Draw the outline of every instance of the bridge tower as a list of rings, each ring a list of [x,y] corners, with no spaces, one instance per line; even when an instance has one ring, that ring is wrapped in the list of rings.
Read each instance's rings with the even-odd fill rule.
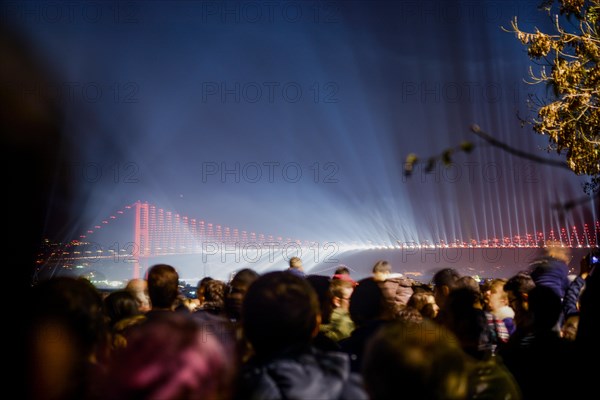
[[[135,212],[134,239],[133,255],[135,260],[134,265],[133,278],[135,279],[140,278],[140,272],[147,262],[147,257],[151,254],[150,247],[149,216],[149,207],[148,203],[142,203],[139,201],[134,204]]]

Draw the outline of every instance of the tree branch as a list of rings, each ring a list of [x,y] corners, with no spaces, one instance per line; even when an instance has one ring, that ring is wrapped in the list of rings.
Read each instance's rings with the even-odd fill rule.
[[[568,211],[575,207],[589,202],[591,198],[598,197],[600,196],[600,192],[596,192],[595,194],[582,196],[576,199],[569,200],[564,203],[557,203],[553,204],[553,208],[559,209],[559,211]]]
[[[496,139],[487,133],[481,130],[481,128],[475,124],[471,126],[471,130],[478,136],[493,146],[497,147],[509,153],[522,158],[539,163],[553,166],[563,168],[569,170],[570,169],[566,162],[548,159],[531,154],[512,147]]]

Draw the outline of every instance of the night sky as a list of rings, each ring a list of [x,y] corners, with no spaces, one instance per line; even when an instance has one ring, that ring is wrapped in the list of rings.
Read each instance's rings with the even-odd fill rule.
[[[141,200],[195,218],[245,230],[310,240],[384,243],[505,237],[597,221],[592,201],[563,215],[551,205],[581,196],[584,179],[566,171],[525,161],[486,145],[469,130],[472,123],[513,146],[555,159],[561,158],[546,152],[547,139],[522,126],[516,115],[527,116],[527,95],[533,93],[543,96],[546,88],[524,84],[531,62],[524,47],[513,34],[502,31],[516,14],[523,29],[549,29],[549,19],[535,8],[540,1],[342,1],[240,2],[193,1],[169,2],[7,2],[1,7],[3,21],[27,40],[44,67],[59,79],[52,87],[34,89],[53,93],[64,112],[64,129],[74,195],[69,226],[47,227],[54,240],[69,240],[123,206]],[[467,139],[476,143],[472,154],[457,154],[450,170],[439,166],[430,175],[418,166],[412,178],[403,177],[403,162],[410,152],[426,158]]]

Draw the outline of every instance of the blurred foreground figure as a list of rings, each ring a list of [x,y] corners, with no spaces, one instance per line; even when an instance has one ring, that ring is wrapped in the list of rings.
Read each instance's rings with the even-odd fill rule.
[[[96,369],[97,361],[101,355],[107,332],[103,310],[103,303],[100,295],[88,280],[65,278],[55,278],[41,283],[32,289],[31,299],[36,306],[31,309],[31,315],[28,340],[28,370],[30,397],[36,399],[79,399],[88,397],[91,378],[98,373]]]
[[[184,313],[165,313],[132,329],[127,339],[127,347],[116,352],[109,366],[103,387],[105,392],[99,397],[109,399],[167,399],[171,400],[218,399],[229,399],[235,374],[234,356],[227,351],[210,329],[199,324]]]
[[[366,388],[371,400],[399,398],[414,399],[492,399],[521,400],[521,393],[513,378],[504,367],[493,359],[484,361],[471,358],[463,351],[457,338],[447,329],[429,320],[425,319],[420,322],[393,322],[382,327],[367,345],[363,367],[363,376]]]
[[[468,359],[461,349],[455,337],[446,329],[428,320],[419,324],[399,322],[384,326],[373,338],[366,349],[363,367],[363,375],[367,392],[372,400],[396,398],[417,399],[462,399],[467,398],[469,377]]]

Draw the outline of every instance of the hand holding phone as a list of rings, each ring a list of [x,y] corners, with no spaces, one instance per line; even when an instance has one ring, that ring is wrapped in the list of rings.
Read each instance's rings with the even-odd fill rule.
[[[585,279],[588,275],[592,274],[594,270],[596,265],[600,264],[599,258],[598,251],[595,251],[588,254],[583,258],[580,264],[580,273],[581,277]]]

